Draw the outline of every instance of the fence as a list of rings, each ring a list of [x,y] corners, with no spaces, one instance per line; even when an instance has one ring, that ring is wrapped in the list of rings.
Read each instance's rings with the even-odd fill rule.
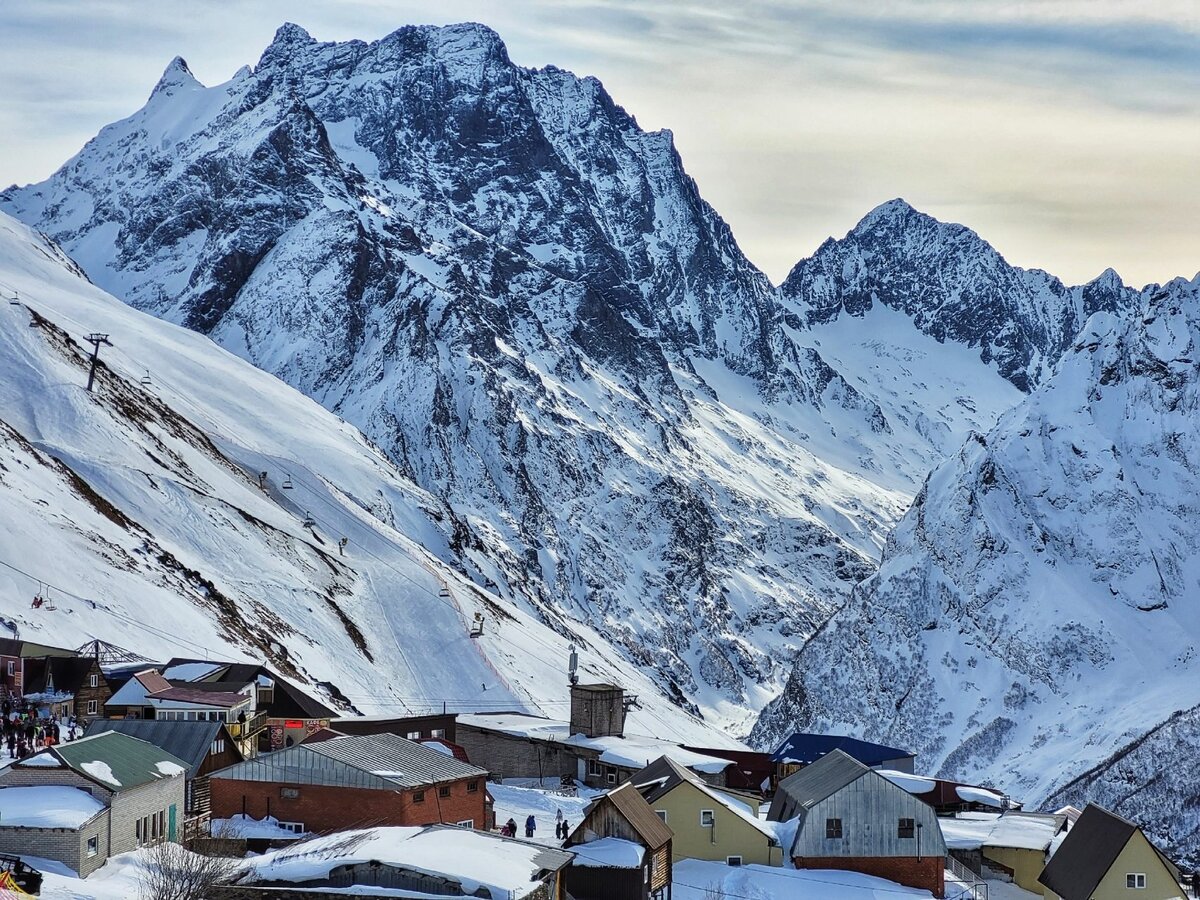
[[[945,858],[945,869],[951,876],[965,886],[957,893],[953,893],[951,888],[947,887],[946,894],[947,900],[988,900],[988,885],[976,874],[948,854]]]

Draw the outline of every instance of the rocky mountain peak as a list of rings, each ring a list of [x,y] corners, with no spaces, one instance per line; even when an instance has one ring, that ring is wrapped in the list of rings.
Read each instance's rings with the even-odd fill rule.
[[[169,63],[150,95],[152,99],[164,95],[171,96],[181,89],[204,87],[195,77],[188,66],[187,62],[180,56],[176,56]]]

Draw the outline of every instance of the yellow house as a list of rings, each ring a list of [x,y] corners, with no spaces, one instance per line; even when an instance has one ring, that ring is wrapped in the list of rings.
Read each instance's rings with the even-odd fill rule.
[[[1044,896],[1053,900],[1184,900],[1186,896],[1178,881],[1178,871],[1146,837],[1138,826],[1094,804],[1089,804],[1046,866],[1039,880],[1045,888]]]
[[[760,800],[750,794],[706,784],[695,773],[665,757],[661,757],[631,777],[631,781],[657,814],[674,831],[673,858],[677,860],[686,858],[719,861],[732,865],[756,864],[778,866],[782,864],[782,849],[776,840],[773,824],[759,818]]]
[[[955,817],[941,817],[937,820],[949,851],[978,852],[984,865],[1004,870],[1020,888],[1038,895],[1044,894],[1038,879],[1045,868],[1049,848],[1057,835],[1063,830],[1066,820],[1065,815],[1034,813],[1009,810],[1002,813],[961,813]]]

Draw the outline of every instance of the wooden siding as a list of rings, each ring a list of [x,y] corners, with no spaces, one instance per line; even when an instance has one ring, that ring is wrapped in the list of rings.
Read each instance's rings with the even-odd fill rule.
[[[792,853],[793,857],[890,857],[945,856],[946,850],[935,812],[930,807],[872,770],[811,807],[803,817]],[[899,838],[897,826],[900,818],[912,818],[921,827],[914,830],[919,837]],[[840,839],[826,837],[826,819],[842,819],[842,835]]]

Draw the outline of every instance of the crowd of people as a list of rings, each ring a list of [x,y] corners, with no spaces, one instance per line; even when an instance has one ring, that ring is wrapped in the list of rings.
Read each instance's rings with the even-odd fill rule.
[[[568,837],[570,830],[569,824],[564,817],[561,809],[558,809],[556,816],[555,830],[557,839],[564,840]],[[517,823],[513,818],[509,818],[507,822],[500,828],[501,835],[505,837],[516,837],[518,827]],[[535,816],[530,813],[525,822],[525,838],[532,839],[535,835],[537,825]]]
[[[6,698],[0,706],[2,713],[2,740],[10,759],[23,759],[45,748],[60,743],[64,740],[71,741],[78,736],[79,726],[74,716],[61,723],[57,717],[41,718],[36,708],[21,700],[13,701]]]

